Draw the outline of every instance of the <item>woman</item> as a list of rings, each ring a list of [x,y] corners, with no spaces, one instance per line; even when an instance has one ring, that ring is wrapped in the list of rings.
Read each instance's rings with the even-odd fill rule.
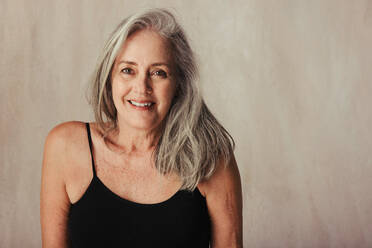
[[[242,247],[242,198],[240,176],[233,153],[234,141],[208,110],[198,89],[198,74],[192,50],[189,46],[184,32],[171,13],[162,9],[152,9],[132,16],[124,20],[111,35],[105,47],[94,75],[91,101],[95,114],[96,123],[70,122],[62,123],[51,130],[46,139],[43,160],[41,194],[41,219],[43,247],[208,247]]]

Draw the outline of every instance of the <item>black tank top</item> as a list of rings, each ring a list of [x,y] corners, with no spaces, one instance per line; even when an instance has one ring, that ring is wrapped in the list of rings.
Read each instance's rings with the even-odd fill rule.
[[[88,247],[127,247],[132,248],[141,247],[159,247],[164,248],[168,247],[177,248],[205,248],[209,247],[210,235],[210,221],[205,198],[197,188],[193,191],[180,190],[169,199],[159,203],[151,204],[145,204],[133,202],[125,199],[119,196],[106,187],[101,180],[97,177],[94,162],[92,151],[92,144],[89,123],[86,123],[87,131],[92,163],[93,177],[87,189],[81,198],[76,203],[71,204],[68,219],[68,239],[70,247],[77,247],[81,248]]]

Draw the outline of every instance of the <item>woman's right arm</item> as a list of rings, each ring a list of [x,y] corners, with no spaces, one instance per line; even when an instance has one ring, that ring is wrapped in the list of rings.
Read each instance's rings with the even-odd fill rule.
[[[40,209],[42,241],[42,248],[61,248],[67,247],[67,219],[70,203],[66,190],[64,176],[64,167],[66,159],[67,138],[64,134],[64,124],[57,126],[50,131],[45,141],[43,159],[40,198]]]

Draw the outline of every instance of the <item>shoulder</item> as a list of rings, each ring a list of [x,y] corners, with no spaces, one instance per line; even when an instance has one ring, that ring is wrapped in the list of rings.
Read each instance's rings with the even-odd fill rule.
[[[57,125],[50,130],[45,140],[44,149],[44,156],[47,156],[51,159],[60,161],[59,165],[60,164],[64,164],[69,159],[72,154],[71,151],[75,150],[82,145],[84,141],[83,139],[85,126],[84,122],[76,121],[67,121],[69,122],[64,122]]]
[[[80,121],[67,121],[69,122],[64,122],[57,125],[50,130],[46,138],[45,143],[45,148],[56,149],[63,149],[63,150],[67,149],[73,145],[78,145],[82,143],[82,138],[85,134],[86,137],[86,132],[85,123]]]
[[[66,143],[70,141],[73,141],[73,138],[80,133],[83,128],[85,128],[85,123],[80,121],[67,121],[69,122],[64,122],[57,125],[50,130],[47,136],[46,141],[48,141],[53,144],[56,143]]]
[[[210,198],[217,197],[222,195],[238,193],[241,188],[241,179],[239,170],[234,154],[231,154],[230,162],[226,162],[222,159],[220,159],[216,166],[214,173],[207,179],[204,180],[201,184],[202,189],[205,196]]]

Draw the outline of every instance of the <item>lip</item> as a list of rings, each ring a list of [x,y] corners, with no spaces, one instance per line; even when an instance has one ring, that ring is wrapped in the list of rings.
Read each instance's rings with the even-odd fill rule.
[[[134,101],[138,103],[145,103],[150,102],[155,104],[156,103],[151,100],[143,100],[131,99],[127,100],[130,101]]]
[[[152,110],[155,104],[156,103],[152,102],[153,104],[150,106],[136,106],[130,103],[129,101],[133,101],[131,100],[127,100],[127,101],[131,108],[142,111],[148,111]],[[143,103],[150,102],[152,101],[140,101],[132,100],[139,103]]]

